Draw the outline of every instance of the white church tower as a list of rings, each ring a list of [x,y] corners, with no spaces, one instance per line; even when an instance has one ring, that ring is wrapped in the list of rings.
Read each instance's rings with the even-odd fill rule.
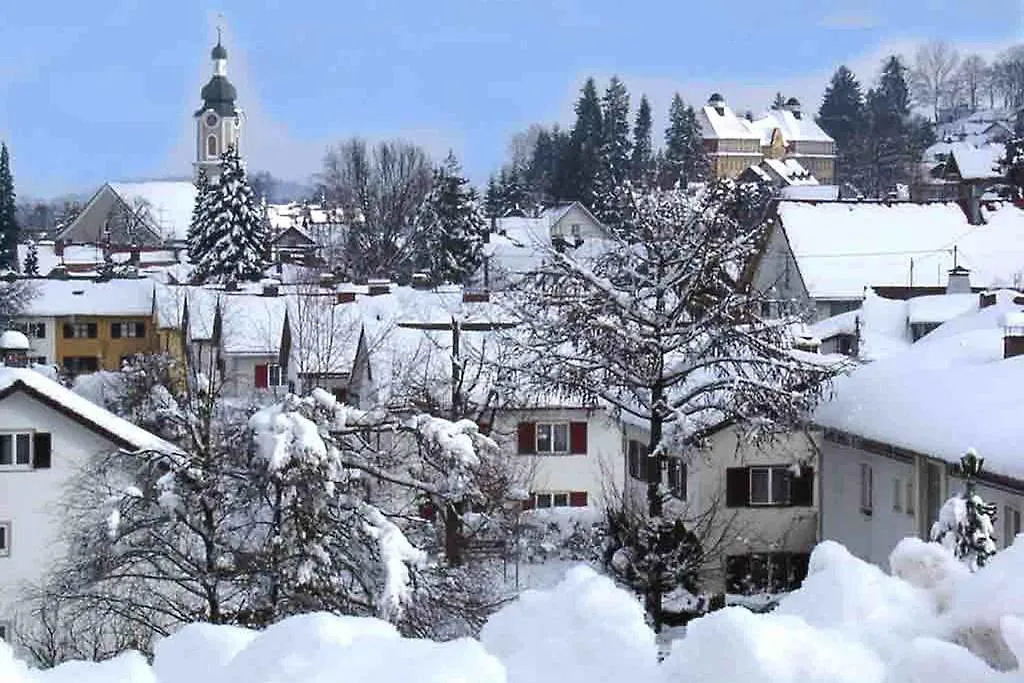
[[[211,59],[213,63],[213,75],[201,92],[203,103],[201,107],[194,115],[196,129],[196,160],[194,164],[194,176],[198,176],[199,169],[204,169],[209,177],[218,175],[220,167],[220,155],[231,146],[240,152],[242,113],[235,105],[236,90],[227,78],[227,50],[221,45],[220,32],[218,28],[218,42],[211,52]]]

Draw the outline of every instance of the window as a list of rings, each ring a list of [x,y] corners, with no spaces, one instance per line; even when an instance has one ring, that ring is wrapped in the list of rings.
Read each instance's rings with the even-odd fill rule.
[[[270,364],[268,367],[268,380],[269,386],[274,387],[282,386],[284,383],[284,379],[281,366],[276,364]]]
[[[745,555],[734,555],[726,557],[726,591],[733,594],[776,593],[791,591],[799,587],[807,574],[809,555],[805,553],[756,553]]]
[[[569,427],[568,423],[538,423],[536,426],[536,452],[540,454],[549,453],[567,453],[569,450]]]
[[[1003,522],[1004,526],[1003,537],[1003,546],[1008,547],[1013,544],[1015,538],[1021,531],[1021,510],[1009,506],[1004,506]]]
[[[750,505],[782,505],[788,503],[790,488],[790,472],[787,466],[775,466],[771,467],[750,467]]]
[[[927,514],[926,525],[926,529],[930,528],[931,524],[938,520],[939,511],[944,501],[942,489],[942,465],[934,462],[927,462],[925,475],[926,479],[924,491],[926,499],[924,512]]]
[[[0,622],[0,640],[6,641],[10,641],[11,637],[11,628],[9,623],[5,622]]]
[[[892,479],[893,489],[892,487],[893,499],[892,504],[894,512],[902,512],[903,508],[903,484],[900,478],[897,477]]]
[[[686,465],[680,458],[668,458],[668,486],[672,495],[682,500],[686,500],[687,478],[687,470]]]
[[[628,470],[630,477],[639,481],[647,481],[647,461],[648,461],[646,444],[635,440],[630,440],[627,445],[627,454]]]
[[[0,468],[25,468],[32,466],[32,449],[33,435],[27,432],[22,433],[8,433],[0,434]]]
[[[41,339],[46,339],[46,323],[38,322],[17,323],[14,327],[30,338]]]
[[[96,323],[91,323],[77,322],[75,323],[65,323],[63,326],[63,336],[65,339],[84,338],[97,338],[98,327]]]
[[[861,511],[867,514],[871,514],[873,510],[873,474],[871,465],[866,463],[860,463],[860,507]]]
[[[11,522],[7,521],[0,522],[0,557],[6,557],[10,555],[11,549]]]
[[[533,492],[530,499],[525,505],[525,509],[536,508],[567,507],[586,507],[588,504],[588,495],[586,491],[561,491],[557,492]]]
[[[145,323],[141,322],[115,322],[111,324],[111,338],[145,338]]]
[[[906,485],[905,510],[907,514],[913,515],[916,508],[916,493],[913,476],[907,480]]]
[[[207,157],[215,157],[218,155],[217,144],[217,140],[216,136],[211,134],[207,139]]]
[[[63,366],[66,373],[73,376],[84,373],[95,372],[98,370],[98,359],[92,355],[88,357],[64,357],[63,362]]]

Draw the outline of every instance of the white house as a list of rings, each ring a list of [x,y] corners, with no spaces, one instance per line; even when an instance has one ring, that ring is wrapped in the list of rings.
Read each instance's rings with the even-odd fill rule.
[[[118,449],[141,450],[147,449],[172,450],[173,446],[128,422],[98,407],[36,371],[0,365],[0,637],[10,639],[20,620],[29,618],[18,606],[21,586],[42,580],[63,549],[60,535],[61,521],[57,506],[68,478],[91,456]]]
[[[1000,292],[979,298],[974,309],[943,324],[905,350],[860,367],[835,382],[833,399],[821,405],[813,418],[822,431],[820,448],[821,538],[840,541],[861,558],[884,566],[896,541],[907,535],[926,536],[944,500],[964,489],[957,465],[968,449],[975,448],[985,461],[978,491],[984,499],[998,506],[997,534],[1002,548],[1020,531],[1020,515],[1024,505],[1024,459],[1019,448],[1024,438],[1020,392],[1024,376],[1024,321],[1016,292]]]

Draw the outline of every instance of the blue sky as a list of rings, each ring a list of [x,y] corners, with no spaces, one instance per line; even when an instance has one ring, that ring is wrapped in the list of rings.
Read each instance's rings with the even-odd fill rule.
[[[777,89],[816,102],[831,71],[845,61],[866,81],[888,50],[910,51],[917,40],[940,36],[988,52],[1022,39],[1022,0],[901,0],[796,0],[711,2],[588,0],[373,1],[243,0],[154,2],[150,0],[51,0],[36,3],[5,2],[0,35],[0,135],[11,147],[18,193],[28,196],[92,190],[103,181],[188,173],[191,156],[191,116],[209,71],[208,56],[218,20],[224,22],[230,74],[249,120],[244,145],[251,168],[266,169],[286,178],[309,178],[329,143],[354,134],[370,138],[402,136],[422,144],[438,158],[453,147],[473,179],[482,180],[502,162],[510,135],[534,122],[571,121],[573,100],[583,77],[621,75],[635,99],[648,92],[660,120],[674,89],[692,101],[702,101],[714,88],[738,108],[762,108]]]

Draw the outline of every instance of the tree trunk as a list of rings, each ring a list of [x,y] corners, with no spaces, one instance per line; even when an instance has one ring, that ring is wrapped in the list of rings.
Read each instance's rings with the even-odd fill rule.
[[[662,515],[663,503],[660,491],[662,468],[664,457],[661,447],[663,432],[662,404],[664,400],[665,388],[659,381],[652,388],[651,430],[647,466],[648,488],[647,492],[648,502],[648,514],[658,530],[661,526],[654,521]],[[662,569],[659,562],[652,569],[651,574],[656,577],[653,583],[649,585],[645,600],[645,608],[651,616],[654,633],[660,633],[662,624],[662,595],[659,586]]]
[[[445,503],[444,513],[445,541],[445,552],[450,566],[459,566],[463,563],[462,546],[462,520],[456,503],[450,501]]]

